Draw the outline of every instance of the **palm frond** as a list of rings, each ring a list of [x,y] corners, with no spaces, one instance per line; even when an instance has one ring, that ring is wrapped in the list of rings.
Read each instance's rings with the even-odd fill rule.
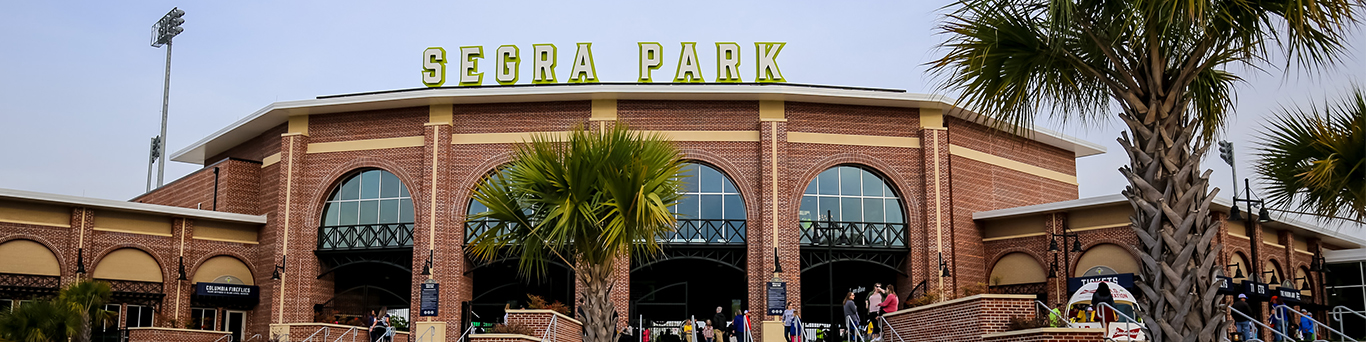
[[[1338,217],[1359,221],[1366,219],[1366,95],[1358,88],[1350,98],[1335,104],[1311,105],[1307,108],[1282,108],[1273,119],[1263,125],[1258,142],[1256,169],[1267,185],[1267,200],[1278,208],[1294,208],[1298,211],[1311,213],[1322,219]]]

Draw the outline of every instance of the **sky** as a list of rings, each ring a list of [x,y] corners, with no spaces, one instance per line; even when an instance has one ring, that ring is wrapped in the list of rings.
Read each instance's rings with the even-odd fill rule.
[[[935,47],[947,37],[934,33],[947,0],[928,1],[631,1],[609,2],[527,1],[430,2],[290,1],[138,1],[134,2],[78,1],[0,1],[0,179],[0,188],[123,200],[145,192],[149,141],[159,130],[166,48],[150,47],[151,25],[174,6],[186,11],[184,32],[174,40],[168,127],[168,153],[179,150],[273,102],[308,99],[318,96],[420,87],[421,52],[427,47],[444,47],[453,56],[460,46],[483,46],[487,55],[501,45],[517,45],[526,56],[532,44],[553,43],[559,48],[561,79],[566,77],[576,42],[592,42],[594,61],[602,82],[633,82],[637,74],[637,42],[659,42],[664,46],[665,66],[655,73],[656,81],[671,76],[681,42],[696,42],[704,74],[713,77],[714,42],[738,42],[745,62],[752,61],[753,41],[787,42],[778,59],[784,78],[793,83],[903,89],[908,92],[957,96],[942,89],[924,65],[944,52]],[[1238,70],[1248,81],[1237,86],[1236,111],[1222,137],[1236,144],[1238,178],[1252,177],[1252,147],[1261,125],[1280,108],[1337,98],[1366,79],[1366,31],[1351,34],[1349,57],[1342,65],[1319,72]],[[1084,125],[1040,120],[1042,126],[1103,145],[1109,153],[1077,159],[1081,198],[1115,194],[1128,185],[1116,170],[1128,161],[1116,142],[1122,125],[1116,119]],[[1213,149],[1202,166],[1213,170],[1212,181],[1226,198],[1234,178]],[[198,169],[198,165],[170,162],[165,169],[167,183]],[[525,67],[520,83],[530,83]],[[484,84],[495,84],[489,72]],[[482,67],[492,70],[491,58]]]

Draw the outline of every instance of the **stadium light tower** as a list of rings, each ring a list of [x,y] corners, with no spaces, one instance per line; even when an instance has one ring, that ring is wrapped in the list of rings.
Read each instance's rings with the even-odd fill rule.
[[[172,39],[184,30],[181,26],[184,22],[184,11],[174,8],[152,25],[151,46],[159,48],[164,45],[166,49],[166,59],[161,126],[160,134],[155,138],[151,154],[158,167],[157,174],[157,187],[164,185],[164,165],[166,161],[166,133],[169,93],[170,72],[172,47]],[[149,181],[148,189],[149,193],[151,189]]]

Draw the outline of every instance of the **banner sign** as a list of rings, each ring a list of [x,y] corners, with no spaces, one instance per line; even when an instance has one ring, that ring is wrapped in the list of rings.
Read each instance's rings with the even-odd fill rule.
[[[1219,293],[1228,294],[1238,294],[1234,287],[1234,283],[1232,278],[1228,277],[1219,276],[1216,280],[1219,286]]]
[[[237,297],[247,299],[254,299],[259,298],[259,286],[252,286],[236,284],[210,283],[196,283],[195,286],[196,295],[201,296],[212,296]]]
[[[787,306],[787,286],[786,282],[768,282],[766,289],[767,296],[766,301],[767,305],[767,315],[778,316],[782,315]]]
[[[1289,301],[1293,301],[1297,302],[1301,301],[1301,291],[1295,288],[1277,287],[1277,294],[1282,300]]]
[[[1131,289],[1134,286],[1132,273],[1124,273],[1122,274],[1117,274],[1082,277],[1078,277],[1068,278],[1068,292],[1071,293],[1076,291],[1086,284],[1098,282],[1109,282],[1113,284],[1117,284],[1127,289]]]
[[[429,279],[425,282],[421,284],[420,293],[420,312],[419,316],[437,316],[439,311],[439,284]]]
[[[558,48],[553,44],[532,44],[529,55],[523,57],[521,48],[515,45],[501,45],[486,55],[484,46],[463,46],[454,50],[454,55],[449,55],[444,47],[429,47],[422,52],[422,83],[428,87],[442,87],[447,81],[447,63],[451,64],[453,77],[459,86],[479,86],[484,84],[485,75],[489,74],[498,85],[517,85],[523,71],[530,71],[530,84],[581,83],[599,83],[590,42],[576,43],[566,80],[557,79],[557,71],[565,71],[558,64]],[[785,83],[776,60],[786,42],[754,42],[752,65],[744,62],[741,44],[733,42],[715,42],[716,61],[710,65],[704,65],[704,57],[698,55],[695,42],[683,42],[679,45],[673,76],[667,83],[706,83],[708,76],[704,70],[715,70],[711,77],[713,83],[740,83],[745,81],[741,71],[742,66],[754,70],[752,82],[765,83]],[[664,55],[674,55],[658,42],[638,42],[638,83],[655,83],[653,72],[665,65]],[[480,62],[485,61],[493,63],[492,68]]]
[[[1243,288],[1243,294],[1247,294],[1250,298],[1263,299],[1269,298],[1267,284],[1254,282],[1255,281],[1245,280],[1242,282]]]

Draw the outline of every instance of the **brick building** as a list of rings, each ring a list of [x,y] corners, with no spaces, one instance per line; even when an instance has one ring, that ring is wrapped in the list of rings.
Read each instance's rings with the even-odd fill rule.
[[[1056,271],[1077,276],[1097,265],[1116,273],[1136,271],[1122,198],[1078,199],[1075,158],[1104,153],[1100,146],[1039,128],[1020,135],[994,129],[941,97],[886,90],[776,84],[696,85],[642,84],[592,84],[422,89],[345,95],[274,103],[173,155],[175,161],[204,165],[202,169],[126,203],[11,191],[0,192],[0,256],[42,257],[41,267],[4,266],[0,276],[56,279],[4,293],[9,299],[29,298],[80,276],[129,282],[134,291],[119,298],[120,327],[155,325],[172,320],[187,327],[236,332],[235,340],[301,329],[299,324],[343,320],[380,307],[418,310],[422,282],[440,283],[439,313],[434,317],[411,315],[413,335],[459,336],[465,323],[499,321],[504,307],[526,305],[526,293],[574,304],[573,277],[568,265],[554,264],[546,274],[530,278],[517,275],[514,260],[475,261],[466,257],[464,242],[492,224],[464,220],[482,207],[469,199],[472,186],[510,160],[511,147],[534,134],[558,134],[573,126],[601,127],[617,122],[670,137],[692,164],[678,232],[666,239],[663,255],[619,263],[614,298],[621,324],[643,318],[664,321],[749,309],[763,315],[766,285],[780,264],[789,302],[799,306],[807,322],[827,322],[846,291],[862,293],[875,282],[894,285],[903,300],[933,292],[952,298],[977,284],[1002,292],[1033,294],[1049,299],[1065,297],[1064,281],[1047,278],[1048,232],[1079,232],[1084,251],[1066,260],[1077,269]],[[1251,242],[1284,272],[1297,271],[1320,249],[1356,248],[1366,242],[1325,232],[1310,225],[1284,223],[1248,231],[1230,228],[1221,235],[1231,262]]]

